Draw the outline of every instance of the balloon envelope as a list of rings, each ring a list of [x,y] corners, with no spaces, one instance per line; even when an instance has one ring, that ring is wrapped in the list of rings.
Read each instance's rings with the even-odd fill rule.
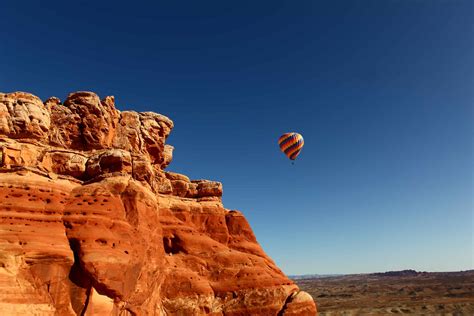
[[[286,133],[281,136],[280,137],[278,141],[281,150],[289,159],[294,160],[296,159],[304,145],[304,140],[301,134],[293,132],[289,132],[291,133]]]

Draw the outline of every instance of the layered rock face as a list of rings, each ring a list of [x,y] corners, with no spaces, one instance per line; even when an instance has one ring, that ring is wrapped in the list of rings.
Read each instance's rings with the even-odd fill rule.
[[[55,97],[44,101],[26,92],[0,94],[0,312],[4,315],[316,315],[316,307],[310,295],[299,290],[263,251],[242,213],[225,209],[221,202],[222,186],[219,182],[203,180],[192,181],[185,175],[164,171],[172,159],[173,146],[164,144],[173,127],[173,122],[165,116],[150,112],[117,111],[113,96],[102,99],[90,92],[71,93],[63,103]]]

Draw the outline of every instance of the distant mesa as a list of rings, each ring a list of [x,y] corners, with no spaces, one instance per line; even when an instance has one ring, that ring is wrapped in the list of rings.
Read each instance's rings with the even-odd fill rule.
[[[407,270],[395,271],[391,271],[380,273],[372,273],[371,275],[375,276],[392,277],[412,276],[415,276],[419,274],[421,274],[424,272],[418,272],[414,270],[409,269]]]
[[[316,315],[316,306],[310,295],[300,290],[294,282],[288,279],[261,247],[242,213],[225,209],[222,203],[223,186],[220,182],[205,180],[190,180],[187,176],[164,170],[173,160],[173,147],[165,143],[174,126],[173,121],[163,115],[151,112],[118,111],[113,97],[99,98],[95,93],[82,91],[70,94],[63,103],[53,96],[44,102],[34,95],[24,92],[0,93],[0,306],[1,315],[281,315]]]

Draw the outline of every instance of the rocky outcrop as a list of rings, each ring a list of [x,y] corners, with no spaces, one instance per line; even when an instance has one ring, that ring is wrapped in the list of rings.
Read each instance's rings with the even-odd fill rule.
[[[150,112],[117,111],[113,96],[102,99],[90,92],[71,93],[63,103],[57,98],[50,98],[44,102],[27,92],[0,94],[0,309],[3,315],[315,315],[316,307],[310,295],[300,291],[262,250],[242,213],[225,209],[221,200],[223,189],[221,183],[207,180],[191,180],[186,176],[164,170],[172,160],[173,147],[165,143],[174,123],[165,116]]]

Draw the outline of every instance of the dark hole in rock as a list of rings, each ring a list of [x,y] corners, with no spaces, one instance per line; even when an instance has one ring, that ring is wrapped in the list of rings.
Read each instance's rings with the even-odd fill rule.
[[[105,245],[107,244],[107,240],[100,238],[98,239],[96,239],[95,242],[101,244],[101,245]]]
[[[180,252],[185,252],[184,247],[183,249],[182,243],[179,237],[177,236],[166,236],[168,237],[163,237],[163,243],[165,252],[169,254],[176,254]]]

